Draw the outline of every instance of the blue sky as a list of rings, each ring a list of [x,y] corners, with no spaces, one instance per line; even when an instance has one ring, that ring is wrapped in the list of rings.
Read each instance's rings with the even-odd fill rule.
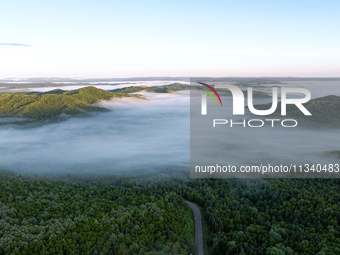
[[[13,0],[0,2],[0,78],[17,77],[131,77],[164,76],[334,76],[340,77],[340,1],[158,1],[80,1],[76,0],[70,1],[57,0],[43,1],[38,0],[22,1]]]

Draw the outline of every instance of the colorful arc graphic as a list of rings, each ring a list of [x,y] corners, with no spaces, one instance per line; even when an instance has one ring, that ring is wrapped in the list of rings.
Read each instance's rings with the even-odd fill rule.
[[[215,94],[218,98],[220,102],[220,103],[222,107],[222,102],[220,97],[216,90],[211,86],[207,84],[200,82],[198,82],[198,83],[203,85],[207,87],[215,93]],[[205,91],[209,93],[212,98],[214,97],[206,90]],[[214,99],[214,101],[216,105],[216,101]]]
[[[216,101],[212,94],[207,90],[202,88],[199,88],[209,94],[213,100],[215,104],[216,105],[217,105]]]

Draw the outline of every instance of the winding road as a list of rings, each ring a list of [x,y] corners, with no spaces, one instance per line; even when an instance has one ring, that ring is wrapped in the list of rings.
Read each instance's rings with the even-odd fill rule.
[[[192,203],[188,201],[186,201],[193,211],[194,212],[195,220],[195,232],[196,250],[196,255],[204,255],[203,244],[202,226],[201,219],[201,215],[200,211],[198,207]]]

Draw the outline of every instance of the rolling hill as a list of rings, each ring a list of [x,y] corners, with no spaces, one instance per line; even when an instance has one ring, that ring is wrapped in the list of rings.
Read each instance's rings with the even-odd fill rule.
[[[38,120],[54,119],[63,114],[67,114],[71,115],[85,113],[89,111],[104,111],[108,109],[92,105],[92,104],[101,100],[106,100],[117,97],[118,98],[136,96],[120,92],[115,93],[96,88],[92,86],[70,91],[64,91],[59,89],[43,93],[32,92],[30,93],[22,93],[22,92],[7,94],[0,94],[0,117],[21,117]]]

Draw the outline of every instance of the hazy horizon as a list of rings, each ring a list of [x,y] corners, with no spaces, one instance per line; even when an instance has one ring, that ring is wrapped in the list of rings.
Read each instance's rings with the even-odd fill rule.
[[[184,80],[189,81],[194,78],[214,78],[237,79],[340,79],[340,75],[338,76],[143,76],[139,77],[135,76],[127,77],[51,77],[36,76],[28,77],[10,77],[0,78],[0,82],[13,82],[11,83],[20,82],[30,82],[34,83],[45,82],[68,82],[66,81],[75,82],[88,82],[86,81],[98,82],[113,81],[111,82],[128,81],[164,81],[173,79],[176,80]]]

